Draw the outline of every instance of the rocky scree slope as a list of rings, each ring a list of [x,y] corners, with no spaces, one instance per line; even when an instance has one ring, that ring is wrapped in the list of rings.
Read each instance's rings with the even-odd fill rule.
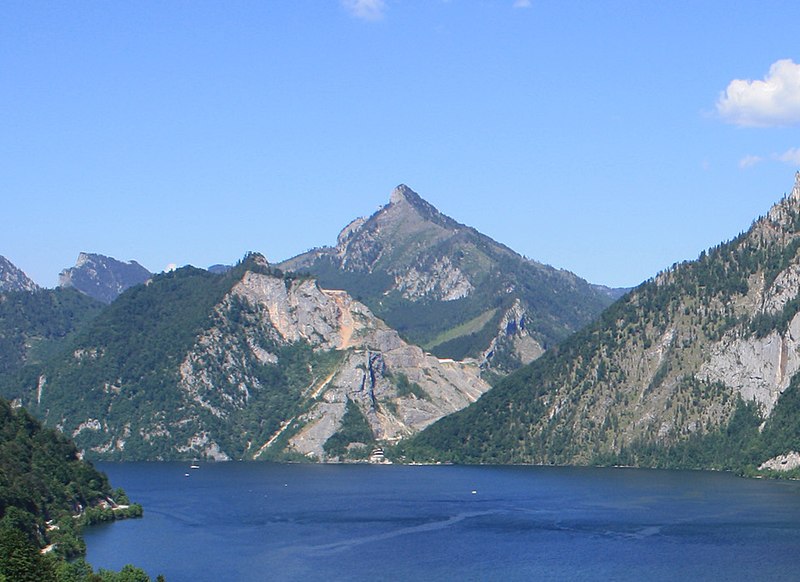
[[[527,259],[475,230],[447,217],[406,186],[400,185],[392,192],[389,203],[367,218],[358,218],[342,230],[335,246],[313,250],[278,265],[284,270],[311,273],[325,287],[343,289],[361,301],[405,338],[442,358],[463,359],[470,357],[500,373],[512,370],[539,357],[544,351],[591,321],[619,295],[614,290],[591,285],[573,274]]]
[[[700,255],[697,260],[677,265],[646,282],[605,311],[601,318],[526,368],[504,379],[476,404],[433,425],[408,445],[411,458],[484,462],[563,463],[607,463],[756,470],[772,459],[772,466],[793,467],[792,452],[800,450],[800,178],[799,172],[793,190],[745,233]]]
[[[252,255],[222,276],[189,267],[154,277],[148,285],[136,287],[118,298],[83,330],[63,355],[35,371],[30,367],[18,381],[25,389],[9,396],[19,398],[50,426],[56,426],[74,440],[87,457],[113,459],[168,459],[202,457],[221,459],[291,458],[300,456],[317,460],[366,457],[375,442],[395,442],[476,400],[489,386],[481,379],[478,365],[441,360],[408,343],[346,292],[324,290],[311,278],[288,275],[270,267],[260,255]]]

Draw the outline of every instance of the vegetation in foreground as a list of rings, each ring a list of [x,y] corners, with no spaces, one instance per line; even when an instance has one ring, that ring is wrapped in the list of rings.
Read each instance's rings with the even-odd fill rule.
[[[141,505],[130,503],[123,490],[112,488],[106,476],[78,458],[76,447],[58,431],[46,429],[23,409],[14,409],[6,400],[0,400],[0,581],[17,582],[149,582],[146,572],[133,566],[126,566],[120,573],[103,570],[96,572],[81,558],[85,552],[85,545],[80,536],[81,528],[94,523],[141,516]]]

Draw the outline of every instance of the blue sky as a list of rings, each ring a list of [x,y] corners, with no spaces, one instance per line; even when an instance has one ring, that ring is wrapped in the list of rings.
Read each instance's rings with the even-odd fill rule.
[[[44,286],[55,286],[59,270],[72,265],[80,251],[103,253],[159,271],[168,265],[230,263],[254,249],[276,262],[314,247],[334,243],[337,232],[355,217],[372,213],[403,182],[445,213],[532,258],[572,271],[594,283],[631,287],[677,261],[695,258],[703,249],[735,236],[792,188],[800,162],[800,57],[796,32],[800,2],[592,2],[501,0],[296,0],[252,2],[37,2],[8,0],[0,4],[0,189],[3,213],[0,252]]]

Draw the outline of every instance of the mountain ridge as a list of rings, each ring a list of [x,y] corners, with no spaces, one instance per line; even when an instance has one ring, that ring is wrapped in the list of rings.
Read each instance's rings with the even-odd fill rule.
[[[285,270],[311,273],[326,286],[345,289],[364,302],[380,317],[411,341],[423,346],[440,357],[459,359],[471,356],[496,371],[509,371],[541,353],[587,323],[616,298],[608,289],[591,285],[576,275],[523,257],[508,247],[443,214],[407,186],[399,185],[390,196],[390,201],[368,217],[355,219],[342,230],[334,247],[321,247],[280,263],[279,267]],[[513,309],[526,317],[529,325],[515,325],[518,335],[507,335],[500,323]]]

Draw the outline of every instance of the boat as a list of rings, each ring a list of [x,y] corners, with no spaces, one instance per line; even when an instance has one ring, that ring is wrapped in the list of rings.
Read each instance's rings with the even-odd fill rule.
[[[190,469],[199,469],[200,467],[200,466],[197,460],[193,460],[190,466]]]

